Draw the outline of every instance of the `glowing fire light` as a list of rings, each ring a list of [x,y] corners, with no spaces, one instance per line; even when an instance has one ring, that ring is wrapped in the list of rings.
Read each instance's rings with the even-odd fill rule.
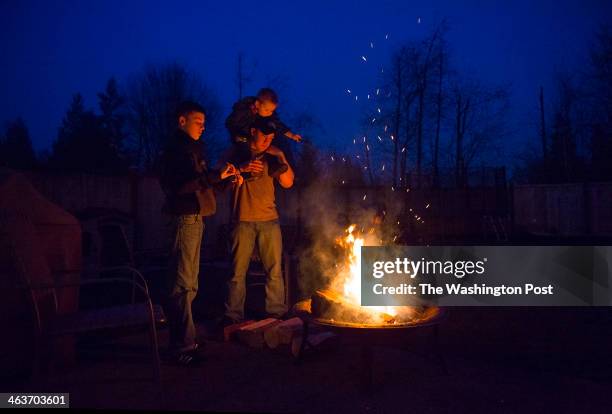
[[[361,247],[365,245],[365,239],[360,237],[355,224],[351,224],[346,230],[346,236],[337,239],[336,243],[345,249],[347,258],[345,264],[341,266],[342,270],[334,281],[335,286],[330,287],[343,295],[344,299],[348,302],[361,307]],[[397,311],[395,307],[389,306],[368,306],[361,309],[371,313],[374,319],[379,314],[385,314],[393,316],[397,316]]]

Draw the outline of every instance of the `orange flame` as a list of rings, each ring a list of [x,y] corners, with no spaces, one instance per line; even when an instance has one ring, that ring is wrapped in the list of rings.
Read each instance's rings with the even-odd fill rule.
[[[356,229],[356,225],[352,223],[345,231],[347,235],[336,239],[336,243],[345,250],[346,256],[346,262],[341,265],[341,270],[336,278],[332,282],[331,288],[337,292],[341,293],[347,301],[357,306],[361,306],[361,247],[365,245],[365,239],[361,237],[359,233]],[[363,310],[370,312],[374,315],[378,313],[385,313],[394,317],[398,311],[392,306],[363,306]],[[377,245],[377,243],[369,243],[366,245]]]

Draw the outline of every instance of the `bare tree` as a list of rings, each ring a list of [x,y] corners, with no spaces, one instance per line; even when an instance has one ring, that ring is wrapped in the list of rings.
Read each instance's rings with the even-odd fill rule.
[[[469,168],[476,159],[485,157],[490,151],[496,147],[495,143],[498,139],[502,138],[506,131],[506,114],[508,107],[508,93],[503,87],[489,88],[474,80],[457,79],[452,88],[451,100],[453,108],[454,143],[455,151],[455,178],[457,186],[467,186],[467,172]]]
[[[547,140],[546,129],[545,118],[544,95],[544,91],[543,87],[540,87],[539,105],[540,111],[540,133],[542,149],[542,156],[545,163],[547,159]]]
[[[257,61],[255,60],[249,59],[243,51],[240,51],[237,58],[236,83],[238,91],[238,100],[242,99],[246,93],[245,91],[247,87],[252,81],[254,72],[257,66]]]
[[[595,35],[595,40],[591,48],[587,71],[584,78],[586,100],[590,115],[590,147],[592,170],[592,177],[597,180],[607,180],[612,179],[612,164],[610,160],[612,156],[612,26],[602,26]]]
[[[193,100],[203,105],[207,111],[205,144],[209,156],[214,155],[220,150],[219,145],[222,133],[221,107],[215,93],[206,85],[200,77],[176,63],[156,66],[150,64],[143,72],[131,77],[128,83],[128,106],[130,110],[130,124],[133,134],[136,139],[135,145],[139,165],[146,170],[152,169],[167,139],[172,136],[176,127],[176,109],[183,100]]]

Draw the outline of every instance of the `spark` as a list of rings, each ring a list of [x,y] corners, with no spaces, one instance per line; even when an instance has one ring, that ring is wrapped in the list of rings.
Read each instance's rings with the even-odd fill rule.
[[[393,142],[394,140],[395,139],[393,135],[390,136],[390,137]]]
[[[331,156],[331,161],[335,161],[335,160],[333,156]]]
[[[378,140],[382,142],[382,138],[378,135],[377,136]]]
[[[349,89],[347,89],[347,93],[350,94],[351,94],[351,90]]]
[[[394,185],[393,187],[392,185],[391,189],[394,193],[395,190]]]
[[[401,153],[405,152],[406,148],[407,147],[403,147],[401,152],[403,152]]]
[[[363,136],[363,141],[365,144],[366,140],[366,136]]]
[[[425,208],[426,208],[426,209],[430,207],[430,204],[427,204]]]
[[[366,150],[369,151],[370,151],[370,149],[369,144],[366,144]]]
[[[345,184],[345,180],[342,180],[341,184],[342,182],[343,186]]]
[[[361,56],[361,59],[365,62],[367,62],[367,58],[365,56]]]
[[[346,161],[345,157],[342,157],[342,161],[345,162],[346,162]]]
[[[381,68],[381,73],[384,73],[384,68]]]
[[[417,20],[417,23],[420,24],[421,22],[421,20],[420,16]]]
[[[388,128],[388,125],[385,125],[384,130],[384,132],[387,132]]]
[[[355,101],[358,101],[358,97],[356,94],[355,99]]]
[[[409,192],[410,190],[410,188],[408,188],[407,187],[406,192]]]
[[[385,171],[385,166],[383,163],[382,170],[383,171]]]
[[[378,113],[381,113],[381,109],[379,108],[377,108]]]
[[[411,208],[408,210],[411,212],[414,210]]]
[[[376,118],[373,118],[371,122],[372,123],[374,123],[376,120]]]
[[[353,144],[356,144],[356,139],[353,139]]]
[[[366,193],[363,197],[364,202],[365,201],[367,196],[367,195]]]
[[[374,46],[373,42],[370,42],[370,46],[373,50]]]
[[[358,155],[355,156],[357,157],[355,158],[360,159],[360,156]]]
[[[398,226],[400,223],[400,221],[397,221]]]
[[[385,37],[385,39],[388,39],[389,35],[390,34],[386,34]]]
[[[379,95],[380,90],[378,87],[376,90],[376,95]]]
[[[367,170],[367,166],[364,166],[364,170]]]
[[[370,94],[367,94],[367,98],[369,101],[370,97]]]

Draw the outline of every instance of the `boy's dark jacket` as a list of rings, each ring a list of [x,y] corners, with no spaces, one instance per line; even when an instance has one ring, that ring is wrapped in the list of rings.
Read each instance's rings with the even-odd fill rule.
[[[255,103],[257,97],[246,97],[233,104],[232,112],[227,118],[225,124],[229,132],[232,142],[243,141],[235,138],[239,137],[248,137],[250,134],[250,130],[251,126],[259,115],[253,112],[251,108]],[[283,135],[290,130],[279,118],[275,112],[270,117],[261,117],[275,123],[277,137],[279,135]]]
[[[169,141],[161,157],[160,170],[160,184],[166,196],[166,201],[163,207],[163,212],[176,215],[191,214],[199,214],[200,208],[195,192],[206,189],[221,183],[219,171],[207,169],[203,156],[203,148],[200,140],[194,140],[187,134],[180,129],[175,134]]]

